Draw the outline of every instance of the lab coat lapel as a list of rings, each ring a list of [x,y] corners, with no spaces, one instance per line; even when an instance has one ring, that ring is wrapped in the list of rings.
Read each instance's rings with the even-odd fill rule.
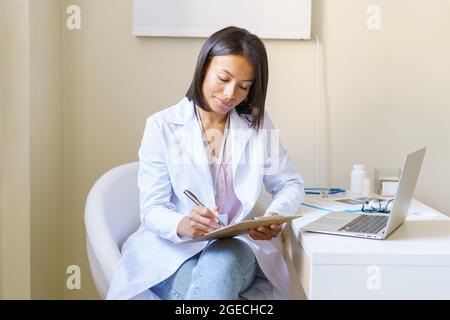
[[[236,110],[232,110],[230,117],[230,129],[232,144],[232,155],[233,159],[232,163],[233,173],[233,181],[236,177],[236,171],[239,164],[245,164],[248,160],[244,153],[245,149],[253,131],[249,126],[239,115]]]
[[[205,205],[209,205],[215,202],[211,175],[208,158],[206,152],[203,142],[202,130],[195,114],[194,108],[194,104],[186,98],[179,104],[179,108],[168,121],[175,125],[182,125],[182,128],[176,131],[177,139],[180,144],[180,151],[178,157],[179,165],[184,165],[188,175],[195,178],[201,185],[201,194],[197,195],[204,200]]]
[[[232,161],[233,183],[235,193],[237,197],[241,202],[242,206],[241,212],[235,217],[235,221],[239,221],[244,216],[252,209],[254,203],[253,199],[254,197],[253,193],[256,192],[255,187],[257,182],[249,178],[248,174],[243,177],[237,175],[239,167],[243,166],[245,169],[240,173],[250,174],[251,177],[251,172],[248,171],[252,169],[250,162],[252,161],[246,151],[247,146],[254,130],[240,116],[235,110],[232,110],[230,117],[230,131],[232,146]]]

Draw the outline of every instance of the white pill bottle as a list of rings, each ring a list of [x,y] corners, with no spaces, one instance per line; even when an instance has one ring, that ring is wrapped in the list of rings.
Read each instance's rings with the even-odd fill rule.
[[[367,173],[365,165],[361,164],[353,164],[353,169],[351,173],[351,192],[357,194],[361,194],[363,193],[363,189],[364,181],[367,177]]]

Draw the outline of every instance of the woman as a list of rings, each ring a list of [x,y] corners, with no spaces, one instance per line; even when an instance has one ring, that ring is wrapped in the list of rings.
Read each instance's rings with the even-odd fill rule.
[[[296,214],[304,196],[302,179],[295,171],[279,141],[268,116],[264,111],[268,77],[267,55],[262,40],[244,29],[229,27],[214,33],[205,43],[199,55],[193,80],[185,98],[178,104],[148,117],[139,155],[140,161],[138,177],[140,192],[141,226],[126,242],[122,249],[122,259],[113,277],[108,294],[109,299],[129,299],[144,292],[154,294],[163,299],[236,299],[260,277],[266,278],[283,298],[290,298],[290,279],[282,253],[280,237],[282,226],[278,225],[250,230],[248,235],[207,242],[179,243],[184,240],[198,237],[219,227],[219,222],[232,223],[246,219],[254,207],[263,183],[273,200],[264,215],[283,214]],[[194,193],[205,206],[194,205],[184,193],[186,189]]]

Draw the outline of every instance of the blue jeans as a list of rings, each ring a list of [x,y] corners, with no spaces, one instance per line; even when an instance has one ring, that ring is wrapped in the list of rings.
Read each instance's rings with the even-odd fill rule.
[[[151,291],[158,295],[162,300],[237,300],[240,294],[248,288],[252,283],[254,279],[258,268],[256,260],[252,251],[246,243],[236,238],[226,238],[217,240],[212,242],[199,253],[184,262],[175,273],[158,284],[150,288]]]

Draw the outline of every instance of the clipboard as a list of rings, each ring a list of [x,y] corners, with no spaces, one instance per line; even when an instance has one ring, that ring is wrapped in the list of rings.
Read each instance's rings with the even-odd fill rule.
[[[293,215],[289,216],[277,215],[267,216],[258,217],[252,220],[244,220],[238,223],[233,224],[228,226],[217,229],[206,234],[198,238],[185,240],[177,243],[178,244],[206,241],[217,239],[233,237],[239,235],[243,234],[248,233],[248,229],[252,229],[260,227],[266,227],[272,224],[280,224],[288,222],[301,217],[303,215]]]

